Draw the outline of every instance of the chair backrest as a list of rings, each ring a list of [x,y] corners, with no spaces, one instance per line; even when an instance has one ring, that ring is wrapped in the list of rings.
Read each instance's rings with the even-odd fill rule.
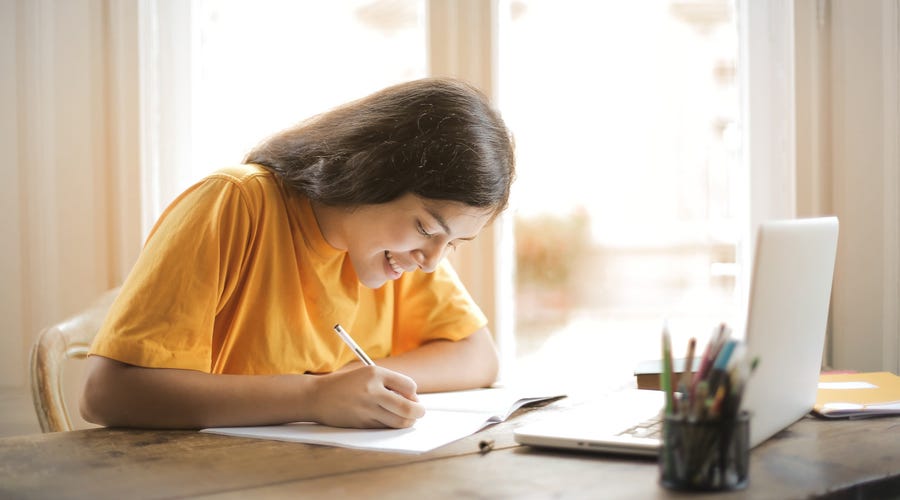
[[[120,289],[116,288],[106,292],[94,301],[88,308],[69,318],[42,331],[33,345],[30,360],[31,389],[33,401],[42,432],[54,432],[73,430],[64,395],[62,377],[63,363],[68,359],[86,359],[92,341],[102,324],[109,309]]]

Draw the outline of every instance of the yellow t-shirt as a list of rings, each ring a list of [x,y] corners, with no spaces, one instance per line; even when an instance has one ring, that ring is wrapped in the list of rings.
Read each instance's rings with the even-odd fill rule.
[[[151,232],[143,250],[92,345],[92,353],[140,366],[191,369],[211,373],[256,374],[331,372],[357,358],[331,329],[339,321],[373,359],[408,351],[432,339],[460,340],[486,325],[486,319],[445,260],[432,274],[415,271],[374,290],[360,284],[346,252],[331,247],[323,238],[307,198],[288,192],[267,169],[254,165],[243,165],[218,171],[188,189],[167,208]]]

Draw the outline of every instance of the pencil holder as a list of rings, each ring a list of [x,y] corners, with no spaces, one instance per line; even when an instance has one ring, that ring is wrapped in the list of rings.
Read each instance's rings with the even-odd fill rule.
[[[700,491],[716,491],[741,489],[747,485],[749,468],[749,413],[742,412],[734,418],[692,421],[681,415],[666,416],[663,425],[663,444],[659,458],[660,482],[666,488],[677,490]]]

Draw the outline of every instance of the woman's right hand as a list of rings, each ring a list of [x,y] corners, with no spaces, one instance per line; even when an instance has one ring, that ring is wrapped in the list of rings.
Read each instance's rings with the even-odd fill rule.
[[[425,414],[425,409],[418,401],[416,394],[416,384],[410,377],[378,366],[362,366],[356,369],[335,372],[323,375],[316,375],[315,387],[311,400],[311,410],[317,422],[336,427],[363,428],[406,428],[411,426]]]
[[[81,403],[82,414],[87,421],[106,426],[146,428],[194,428],[272,425],[301,421],[313,421],[335,426],[363,428],[402,428],[410,426],[426,412],[417,400],[415,383],[410,377],[383,367],[362,366],[325,375],[297,374],[271,375],[237,375],[211,374],[189,369],[148,368],[128,364],[93,354],[87,360],[87,375]]]

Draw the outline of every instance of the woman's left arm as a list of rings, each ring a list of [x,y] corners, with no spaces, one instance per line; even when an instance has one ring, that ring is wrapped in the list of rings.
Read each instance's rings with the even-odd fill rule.
[[[378,365],[404,374],[412,378],[417,383],[417,393],[449,391],[491,386],[496,380],[499,368],[498,353],[489,330],[484,327],[459,341],[441,340],[430,341],[413,350],[397,355],[374,361]]]

